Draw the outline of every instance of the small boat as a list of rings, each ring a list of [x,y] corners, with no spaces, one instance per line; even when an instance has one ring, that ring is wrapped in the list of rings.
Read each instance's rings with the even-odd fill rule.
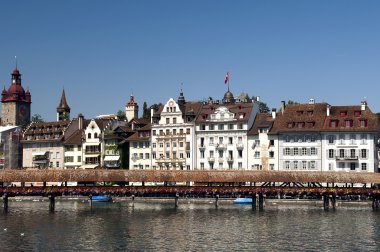
[[[90,196],[90,200],[93,202],[110,202],[112,201],[112,197],[110,196],[102,195],[98,195],[96,196]]]
[[[252,202],[252,198],[238,198],[234,200],[233,203],[236,204],[251,204]]]

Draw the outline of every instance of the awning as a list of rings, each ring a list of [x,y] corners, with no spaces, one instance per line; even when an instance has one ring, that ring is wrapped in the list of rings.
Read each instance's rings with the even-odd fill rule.
[[[86,169],[94,169],[98,167],[100,165],[98,164],[86,164],[88,165],[83,165],[79,168]]]
[[[46,155],[46,152],[36,152],[31,154],[33,155],[31,156],[37,156]]]
[[[120,157],[121,156],[105,156],[104,161],[118,161]]]

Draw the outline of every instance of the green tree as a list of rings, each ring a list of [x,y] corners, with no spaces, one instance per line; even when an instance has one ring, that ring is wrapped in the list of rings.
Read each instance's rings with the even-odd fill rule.
[[[143,105],[143,116],[141,116],[145,119],[149,119],[151,118],[150,109],[148,107],[146,102],[144,102]]]
[[[269,107],[268,106],[265,102],[261,102],[260,100],[259,105],[259,109],[260,113],[269,113],[270,111]]]
[[[40,114],[34,114],[31,119],[32,122],[44,122],[44,120]]]
[[[296,105],[301,103],[291,100],[288,100],[287,105]]]
[[[120,110],[118,110],[116,114],[116,116],[117,116],[119,120],[121,120],[125,121],[126,119],[126,115],[124,111]]]

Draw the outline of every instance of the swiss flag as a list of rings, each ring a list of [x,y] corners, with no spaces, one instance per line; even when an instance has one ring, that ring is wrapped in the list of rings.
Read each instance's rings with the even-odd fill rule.
[[[226,85],[229,79],[229,72],[227,72],[225,78],[225,83]]]

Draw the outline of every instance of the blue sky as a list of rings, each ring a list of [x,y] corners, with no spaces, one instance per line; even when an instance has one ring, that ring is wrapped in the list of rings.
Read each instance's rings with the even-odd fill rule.
[[[380,1],[321,0],[263,1],[209,1],[205,0],[181,1],[97,1],[92,0],[70,1],[26,1],[15,0],[0,2],[0,85],[8,87],[10,83],[10,74],[15,66],[14,56],[17,55],[19,68],[23,76],[23,86],[29,87],[32,95],[32,114],[40,114],[46,121],[55,120],[57,107],[63,86],[74,117],[81,112],[88,119],[100,114],[114,113],[123,108],[132,92],[141,109],[144,100],[149,104],[166,102],[170,97],[177,98],[182,84],[186,100],[201,100],[211,96],[215,99],[221,99],[226,89],[224,82],[226,71],[230,71],[230,89],[236,95],[242,91],[259,97],[271,107],[278,108],[281,100],[293,100],[306,103],[311,96],[318,102],[327,102],[333,105],[355,105],[365,98],[373,112],[380,112],[379,86],[380,74]]]

